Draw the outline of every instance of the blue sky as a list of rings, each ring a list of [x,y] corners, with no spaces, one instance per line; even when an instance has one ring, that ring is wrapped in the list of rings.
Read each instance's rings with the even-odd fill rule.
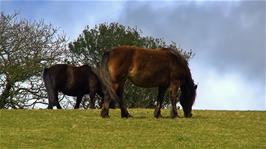
[[[265,87],[265,72],[266,68],[265,63],[265,1],[165,1],[99,1],[18,1],[5,0],[0,2],[1,10],[6,13],[20,12],[20,17],[32,20],[39,20],[43,19],[45,22],[50,23],[57,27],[67,35],[70,41],[77,38],[86,25],[93,26],[100,23],[109,22],[118,22],[124,25],[135,26],[142,30],[144,35],[150,35],[156,37],[162,38],[168,42],[173,41],[185,49],[193,49],[196,55],[190,62],[193,77],[195,81],[199,83],[198,94],[194,108],[199,109],[247,110],[266,110]]]

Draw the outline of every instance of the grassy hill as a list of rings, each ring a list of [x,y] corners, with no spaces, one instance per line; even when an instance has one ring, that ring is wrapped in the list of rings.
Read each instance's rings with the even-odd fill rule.
[[[54,110],[50,111],[46,110],[0,110],[0,148],[235,148],[266,148],[266,112],[257,112],[249,111],[245,112],[233,111],[193,111],[193,118],[187,119],[188,118],[169,119],[169,110],[163,110],[162,113],[165,118],[157,119],[153,118],[153,109],[129,109],[129,112],[135,117],[127,119],[120,119],[120,110],[110,110],[110,119],[104,119],[99,116],[100,110]],[[183,112],[179,111],[181,117]]]

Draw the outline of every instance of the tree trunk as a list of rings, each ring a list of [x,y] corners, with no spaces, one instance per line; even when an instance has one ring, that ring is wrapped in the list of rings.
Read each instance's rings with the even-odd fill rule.
[[[0,109],[3,109],[7,103],[7,99],[10,95],[10,91],[12,87],[12,84],[8,76],[7,76],[5,88],[1,95],[0,96]]]

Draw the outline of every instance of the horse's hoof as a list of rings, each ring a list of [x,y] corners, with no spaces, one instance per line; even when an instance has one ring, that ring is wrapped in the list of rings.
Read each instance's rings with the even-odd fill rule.
[[[107,114],[102,112],[101,115],[102,118],[109,118],[111,117]]]
[[[171,113],[170,117],[173,119],[175,118],[179,118],[178,114],[176,113]]]
[[[176,116],[171,116],[172,119],[178,118],[177,114]]]
[[[134,116],[132,116],[128,113],[126,114],[121,114],[121,117],[124,118],[132,118]]]
[[[158,118],[162,118],[162,115],[160,114],[156,115],[153,116],[158,119]]]
[[[157,118],[161,118],[162,117],[161,112],[159,108],[156,108],[154,112],[154,117]]]
[[[101,115],[102,118],[110,118],[110,116],[108,115]]]
[[[101,117],[104,118],[109,118],[109,116],[108,111],[104,110],[102,110],[101,113]]]
[[[186,113],[185,118],[191,118],[192,116],[191,112],[190,114],[187,114]]]

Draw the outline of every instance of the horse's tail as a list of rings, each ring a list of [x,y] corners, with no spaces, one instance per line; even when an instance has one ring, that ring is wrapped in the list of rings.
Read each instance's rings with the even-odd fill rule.
[[[43,73],[43,79],[44,83],[48,96],[48,101],[49,103],[48,108],[51,109],[56,101],[53,101],[56,99],[55,94],[55,92],[53,82],[50,75],[49,70],[49,68],[44,68]]]
[[[112,99],[109,105],[109,108],[111,108],[115,109],[116,105],[115,99],[115,95],[112,95],[111,91],[108,91],[110,87],[106,85],[109,83],[105,83],[108,81],[103,79],[104,78],[102,74],[104,73],[102,71],[101,73],[101,68],[91,68],[92,72],[96,75],[98,80],[99,80],[101,91],[96,93],[102,97],[100,98],[102,98],[100,103],[99,104],[100,108],[102,108],[102,104],[104,101],[104,97],[106,96],[105,92],[107,92],[110,96]]]
[[[108,64],[110,53],[112,51],[107,51],[105,52],[104,53],[104,54],[102,58],[102,61],[100,65],[100,69],[99,74],[103,84],[106,88],[106,90],[111,98],[112,99],[116,101],[117,98],[118,100],[118,97],[112,86],[111,79],[108,69]]]

